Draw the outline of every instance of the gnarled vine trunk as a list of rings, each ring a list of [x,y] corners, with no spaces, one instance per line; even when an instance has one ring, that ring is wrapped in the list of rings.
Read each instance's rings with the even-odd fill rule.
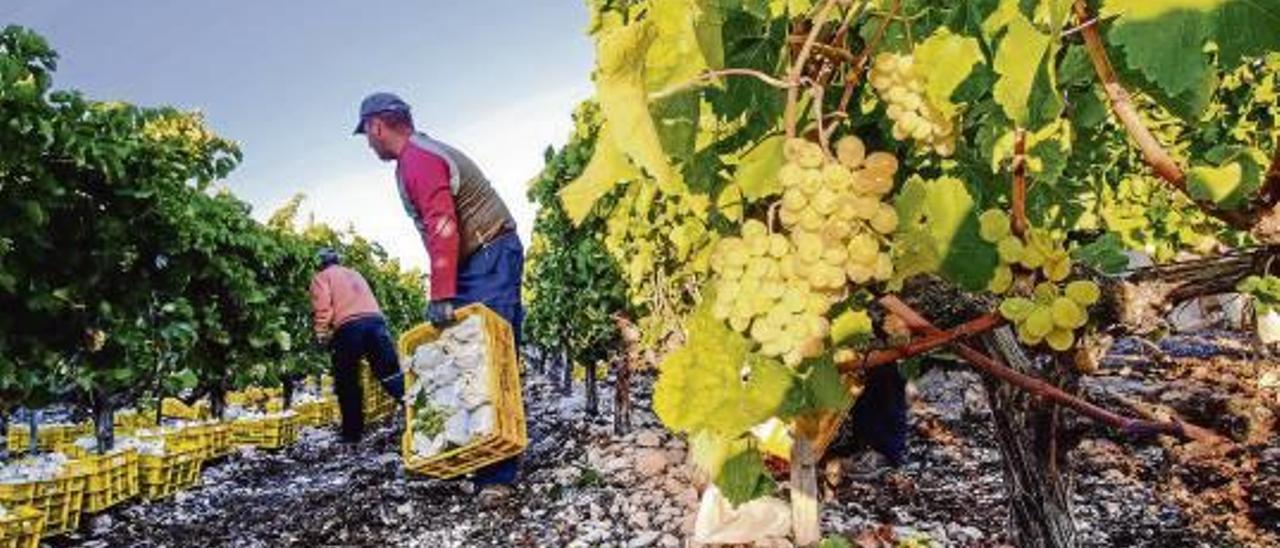
[[[631,366],[626,356],[615,357],[614,418],[614,433],[619,436],[626,435],[631,429]]]
[[[1070,504],[1071,484],[1067,471],[1067,449],[1060,441],[1062,410],[1058,406],[1044,403],[1025,391],[990,377],[984,378],[1001,455],[1009,510],[1009,530],[1015,546],[1035,548],[1061,548],[1078,546],[1078,542]],[[1022,349],[1011,329],[1004,326],[986,337],[988,347],[1011,367],[1023,373],[1032,373],[1035,365]],[[1064,377],[1059,366],[1049,373],[1051,377]]]
[[[107,394],[97,390],[93,395],[92,404],[93,422],[98,454],[104,454],[114,448],[114,408]]]
[[[210,408],[212,416],[218,420],[222,420],[225,414],[226,402],[225,404],[226,389],[223,382],[219,381],[214,384],[209,393],[210,399]]]

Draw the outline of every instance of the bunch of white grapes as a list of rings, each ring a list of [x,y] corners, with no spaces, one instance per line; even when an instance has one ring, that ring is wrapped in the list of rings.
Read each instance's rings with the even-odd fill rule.
[[[887,152],[866,153],[865,145],[857,137],[847,136],[836,142],[836,159],[827,158],[817,144],[795,138],[787,143],[785,152],[787,160],[779,174],[783,192],[779,217],[797,251],[792,267],[798,276],[809,280],[814,289],[839,290],[845,286],[844,278],[856,284],[888,280],[893,275],[893,265],[884,239],[899,226],[896,209],[884,199],[893,187],[898,160]]]
[[[1054,283],[1064,281],[1071,274],[1072,262],[1063,240],[1055,237],[1048,230],[1032,227],[1026,230],[1024,237],[1020,238],[1012,232],[1010,218],[1002,210],[992,209],[984,212],[980,217],[980,238],[996,245],[1000,263],[988,287],[993,293],[1004,294],[1012,287],[1014,279],[1013,267],[1020,267],[1032,272],[1040,271],[1045,279]]]
[[[1056,284],[1049,282],[1042,282],[1035,287],[1031,298],[1014,297],[1004,300],[999,307],[1001,315],[1015,324],[1019,339],[1030,347],[1044,342],[1053,350],[1061,352],[1069,350],[1075,343],[1075,330],[1085,327],[1088,317],[1087,308],[1100,298],[1099,287],[1092,281],[1081,280],[1070,282],[1061,292]]]
[[[901,140],[912,139],[931,148],[941,156],[948,157],[954,152],[956,143],[956,130],[954,122],[937,109],[924,93],[925,87],[924,76],[917,71],[912,56],[889,53],[877,54],[870,72],[870,83],[887,106],[887,116],[894,121],[892,132],[895,139]]]
[[[758,219],[745,222],[740,237],[725,238],[718,245],[712,263],[718,290],[712,313],[738,331],[749,334],[759,345],[762,355],[778,357],[791,366],[822,354],[831,325],[826,316],[832,305],[845,298],[848,283],[862,284],[893,277],[893,264],[884,238],[896,229],[898,221],[895,209],[881,200],[891,189],[898,162],[892,155],[880,152],[867,155],[862,141],[849,135],[836,144],[836,159],[829,158],[818,145],[798,138],[785,143],[785,163],[779,173],[783,193],[778,217],[789,234],[774,233]]]
[[[1043,281],[1035,285],[1030,298],[1015,296],[1007,298],[999,305],[1002,316],[1014,323],[1020,340],[1031,347],[1044,343],[1058,352],[1069,350],[1075,343],[1075,331],[1085,326],[1088,318],[1087,308],[1097,302],[1100,296],[1100,290],[1096,283],[1087,280],[1073,281],[1060,289],[1058,285],[1071,274],[1072,262],[1062,239],[1056,238],[1047,230],[1030,227],[1022,239],[1012,232],[1010,218],[1003,211],[992,209],[980,215],[980,238],[996,245],[1000,263],[988,288],[994,293],[1004,294],[1014,287],[1015,268]]]

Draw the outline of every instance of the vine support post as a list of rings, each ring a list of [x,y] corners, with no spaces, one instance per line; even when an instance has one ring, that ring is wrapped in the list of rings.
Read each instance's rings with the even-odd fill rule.
[[[790,467],[790,493],[794,542],[796,546],[801,547],[816,545],[821,539],[819,503],[819,495],[816,470],[818,457],[814,445],[817,427],[816,419],[808,417],[801,417],[796,420],[795,437],[792,445]]]
[[[630,393],[631,383],[631,367],[625,355],[615,358],[614,421],[614,434],[620,436],[625,435],[631,430],[631,397]]]

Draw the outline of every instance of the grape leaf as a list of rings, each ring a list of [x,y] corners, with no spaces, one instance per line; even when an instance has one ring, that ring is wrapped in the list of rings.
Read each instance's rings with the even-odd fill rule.
[[[664,98],[651,104],[650,109],[664,152],[677,162],[688,163],[693,159],[697,138],[699,113],[701,105],[698,95],[691,93],[685,93]]]
[[[975,65],[983,62],[983,57],[978,41],[974,38],[953,34],[948,29],[943,28],[918,45],[914,51],[917,66],[929,67],[925,90],[931,102],[948,118],[955,117],[960,107],[951,101],[953,93],[970,75]]]
[[[754,69],[773,74],[778,67],[781,48],[786,34],[786,23],[771,24],[740,11],[728,13],[724,26],[725,35],[731,37],[725,48],[726,66]],[[776,125],[781,116],[784,104],[784,94],[770,85],[753,78],[728,78],[721,89],[711,88],[706,95],[716,113],[725,119],[737,119],[747,113],[748,127],[753,129],[754,134],[762,134]]]
[[[1260,151],[1241,151],[1216,166],[1206,165],[1195,165],[1187,171],[1187,192],[1195,200],[1211,202],[1220,207],[1227,209],[1237,209],[1244,205],[1249,197],[1261,186],[1264,171],[1263,164],[1259,161]],[[1265,162],[1265,155],[1260,158]]]
[[[618,184],[626,180],[639,178],[640,174],[616,146],[612,136],[611,126],[607,121],[601,127],[597,136],[594,153],[580,176],[561,189],[558,194],[565,212],[574,224],[580,224],[592,210],[596,201],[611,191]]]
[[[770,494],[775,490],[776,486],[764,465],[763,455],[754,448],[749,448],[728,458],[721,467],[720,473],[716,477],[715,484],[727,501],[736,506]]]
[[[843,410],[848,403],[850,395],[844,381],[829,354],[823,358],[814,360],[809,363],[808,370],[793,386],[786,403],[778,415],[785,418],[805,415],[822,410]]]
[[[773,136],[760,142],[751,150],[743,155],[734,176],[734,183],[741,191],[743,197],[753,201],[781,193],[782,188],[777,174],[783,163],[783,148],[784,136]]]
[[[705,430],[692,433],[688,437],[689,455],[694,466],[709,477],[714,478],[720,475],[724,463],[731,457],[747,450],[751,447],[751,436],[729,437],[720,436]]]
[[[1208,45],[1216,44],[1220,69],[1230,70],[1240,65],[1246,58],[1280,48],[1280,3],[1272,1],[1240,0],[1168,0],[1157,2],[1146,0],[1106,0],[1101,4],[1100,15],[1107,18],[1116,17],[1107,35],[1108,45],[1119,50],[1124,68],[1139,75],[1141,81],[1157,99],[1184,118],[1197,118],[1207,106],[1217,79]]]
[[[653,408],[666,426],[675,431],[688,433],[704,429],[725,436],[736,436],[771,417],[782,404],[794,380],[791,370],[779,362],[750,352],[751,342],[713,317],[709,303],[713,300],[704,296],[705,302],[696,309],[686,321],[687,339],[685,345],[672,352],[661,362],[659,377],[654,389]]]
[[[897,283],[916,274],[937,272],[969,290],[980,290],[985,287],[993,274],[998,261],[993,246],[980,239],[976,204],[963,182],[950,176],[928,182],[917,176],[908,181],[900,192],[895,202],[900,222],[896,238],[895,261]]]
[[[684,186],[678,171],[672,168],[651,114],[648,103],[648,92],[645,85],[645,56],[657,37],[653,24],[648,19],[628,25],[602,29],[597,37],[597,68],[595,76],[598,102],[605,121],[611,126],[614,145],[655,180],[664,189],[676,194]]]
[[[721,68],[724,60],[723,47],[720,36],[721,16],[718,2],[705,0],[653,0],[650,5],[648,16],[654,27],[656,34],[653,47],[649,47],[645,59],[645,82],[648,90],[655,91],[692,80],[706,70]]]
[[[1125,248],[1123,242],[1116,233],[1107,233],[1093,242],[1075,249],[1071,253],[1073,260],[1092,267],[1105,274],[1112,275],[1121,273],[1128,268],[1129,258],[1124,254]]]
[[[995,53],[993,68],[999,76],[993,90],[994,99],[1016,125],[1026,127],[1031,123],[1029,102],[1038,77],[1047,72],[1046,68],[1056,49],[1056,41],[1049,35],[1042,32],[1016,10],[1016,2],[1005,2],[1010,8],[1000,10],[993,14],[983,26],[990,36],[1004,32]],[[1051,94],[1049,99],[1056,100],[1056,94]]]
[[[839,345],[858,337],[865,337],[871,335],[873,331],[871,319],[865,310],[848,309],[832,321],[830,332],[830,337],[833,344]]]

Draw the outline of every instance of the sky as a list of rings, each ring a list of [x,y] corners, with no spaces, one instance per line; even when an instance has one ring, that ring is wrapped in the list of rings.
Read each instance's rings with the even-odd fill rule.
[[[586,35],[587,15],[583,2],[575,0],[374,1],[186,0],[179,2],[152,0],[0,0],[0,26],[16,23],[40,32],[60,54],[54,87],[80,89],[90,98],[201,111],[215,132],[240,144],[245,159],[225,184],[254,206],[255,217],[263,219],[298,192],[308,195],[302,213],[341,228],[350,224],[408,265],[425,267],[428,258],[395,190],[394,165],[377,160],[361,137],[351,135],[361,98],[373,91],[395,91],[411,104],[418,127],[466,152],[481,166],[517,218],[522,237],[527,243],[534,210],[525,197],[526,182],[540,171],[545,147],[564,143],[572,130],[571,111],[591,93],[592,44]]]

